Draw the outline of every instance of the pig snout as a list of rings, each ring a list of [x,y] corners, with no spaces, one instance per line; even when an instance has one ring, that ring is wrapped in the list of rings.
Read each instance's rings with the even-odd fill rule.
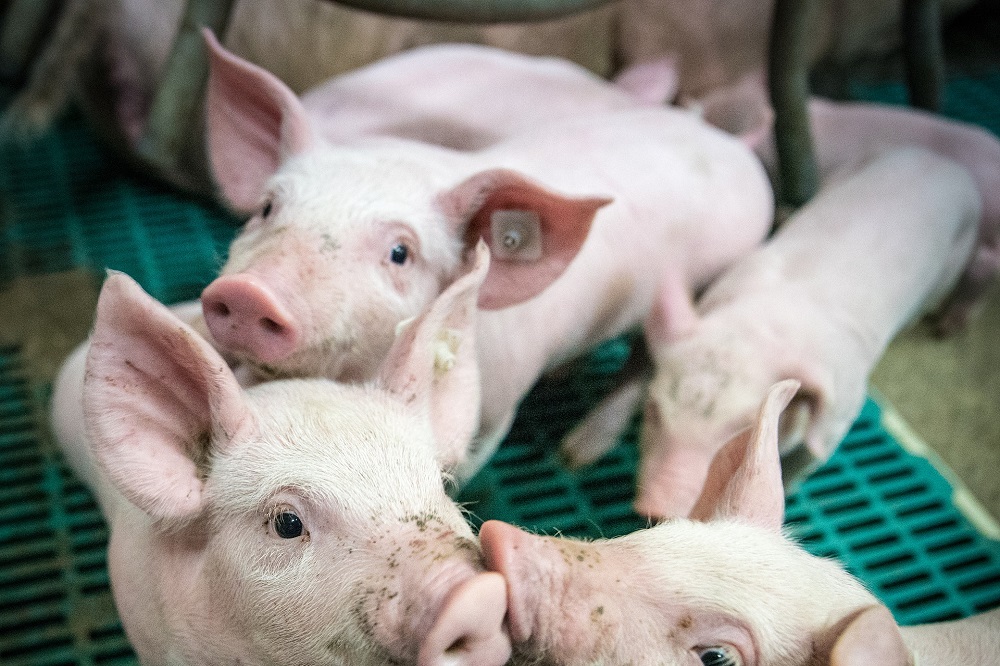
[[[416,663],[420,666],[502,666],[510,657],[511,645],[504,626],[506,607],[506,587],[498,574],[484,572],[479,547],[474,541],[444,522],[428,521],[417,531],[403,530],[389,539],[389,555],[384,566],[362,585],[362,614],[374,640],[394,663]]]
[[[533,535],[500,521],[486,521],[480,531],[480,540],[487,569],[501,573],[507,582],[507,623],[516,652],[530,661],[537,657],[545,657],[547,663],[630,663],[628,659],[603,661],[600,657],[613,654],[620,644],[625,624],[618,601],[637,593],[629,581],[627,561],[592,543]]]
[[[711,448],[693,440],[682,443],[658,430],[656,419],[648,418],[651,410],[647,409],[647,420],[643,427],[641,449],[642,453],[636,481],[636,497],[632,506],[638,514],[656,520],[677,517],[688,517],[699,498],[715,453]]]
[[[217,344],[227,351],[249,355],[255,362],[272,363],[285,359],[295,351],[301,338],[301,327],[288,309],[266,285],[248,275],[239,274],[219,277],[204,290],[201,297],[203,313],[206,324]]]
[[[479,666],[500,665],[506,663],[511,654],[511,642],[503,627],[506,610],[506,583],[500,574],[488,572],[478,574],[461,584],[449,595],[421,646],[418,657],[418,666]]]
[[[525,561],[536,561],[535,554],[543,548],[542,540],[502,521],[490,520],[482,525],[479,536],[487,569],[497,572],[505,578],[508,584],[507,619],[511,638],[514,642],[521,643],[532,638],[535,612],[540,599],[535,598],[538,588],[527,580],[521,564]]]

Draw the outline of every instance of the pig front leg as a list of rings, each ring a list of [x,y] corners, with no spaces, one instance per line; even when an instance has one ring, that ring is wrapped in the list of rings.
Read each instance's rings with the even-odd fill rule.
[[[638,340],[633,343],[630,354],[618,377],[619,384],[600,402],[565,436],[560,446],[560,456],[567,467],[574,469],[593,463],[615,446],[645,395],[648,382],[650,378],[652,361],[645,344]]]

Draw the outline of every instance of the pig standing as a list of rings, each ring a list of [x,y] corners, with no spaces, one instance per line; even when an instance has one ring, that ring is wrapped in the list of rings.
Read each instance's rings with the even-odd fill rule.
[[[951,161],[923,149],[909,148],[888,152],[830,185],[798,212],[765,245],[730,268],[700,298],[695,309],[684,295],[664,290],[660,307],[647,324],[647,337],[656,370],[645,407],[636,508],[642,514],[659,517],[687,515],[700,495],[713,458],[732,435],[747,425],[767,388],[779,379],[796,378],[803,386],[789,408],[782,439],[783,454],[803,444],[812,461],[824,461],[845,435],[863,404],[870,372],[893,335],[916,316],[938,303],[954,284],[973,249],[981,211],[979,194],[967,171]],[[579,445],[579,435],[570,435],[566,445]],[[585,422],[579,431],[594,430]]]
[[[465,445],[442,452],[442,464],[449,468],[466,461],[458,476],[465,479],[483,462],[507,430],[517,404],[544,371],[643,321],[661,285],[692,294],[759,242],[770,226],[773,202],[764,170],[748,147],[687,112],[665,108],[596,112],[553,121],[478,151],[456,151],[427,143],[390,137],[369,137],[334,146],[322,140],[314,117],[282,83],[268,73],[213,46],[208,102],[209,141],[214,170],[225,196],[237,209],[256,212],[235,242],[221,276],[202,292],[205,323],[214,343],[250,377],[317,376],[354,381],[370,378],[391,344],[395,325],[421,311],[461,268],[466,248],[483,237],[494,258],[481,293],[478,335],[484,397],[477,454],[468,459]]]
[[[768,390],[753,425],[730,441],[713,464],[713,473],[691,519],[676,519],[615,539],[590,542],[531,535],[499,521],[487,521],[479,536],[488,568],[503,574],[507,582],[507,620],[518,663],[569,666],[600,664],[607,666],[685,665],[726,666],[938,666],[995,664],[1000,645],[1000,610],[957,622],[899,628],[888,611],[860,583],[831,560],[812,556],[782,535],[783,492],[778,451],[778,418],[797,390],[797,382],[787,379]]]
[[[94,490],[111,529],[108,560],[113,592],[126,632],[143,664],[434,664],[501,665],[511,650],[503,628],[504,584],[498,574],[484,573],[477,543],[457,506],[445,494],[435,456],[435,438],[468,438],[476,424],[474,334],[477,288],[486,272],[489,254],[481,246],[470,271],[440,296],[429,311],[404,331],[376,383],[357,388],[322,380],[287,380],[243,390],[226,364],[204,340],[123,274],[111,274],[102,289],[93,337],[68,360],[57,379],[52,409],[54,430],[74,469]],[[442,409],[461,401],[463,410]]]

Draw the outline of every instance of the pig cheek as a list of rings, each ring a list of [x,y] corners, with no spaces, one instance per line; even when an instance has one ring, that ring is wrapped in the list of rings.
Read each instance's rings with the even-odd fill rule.
[[[285,543],[265,535],[255,542],[239,542],[235,539],[223,539],[228,545],[206,570],[206,580],[217,581],[212,596],[215,617],[228,617],[236,640],[247,645],[249,652],[269,663],[304,663],[320,660],[331,651],[355,652],[359,646],[358,631],[352,632],[353,620],[347,610],[350,588],[343,583],[349,579],[342,570],[328,570],[333,562],[340,562],[339,567],[348,568],[341,558],[319,557],[308,541],[297,539]]]

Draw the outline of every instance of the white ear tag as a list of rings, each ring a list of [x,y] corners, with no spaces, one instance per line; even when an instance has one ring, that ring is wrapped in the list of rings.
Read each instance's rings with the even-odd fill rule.
[[[538,261],[542,256],[541,222],[539,214],[534,211],[527,210],[497,209],[491,213],[491,233],[492,239],[491,248],[494,258],[502,260],[529,261]]]

